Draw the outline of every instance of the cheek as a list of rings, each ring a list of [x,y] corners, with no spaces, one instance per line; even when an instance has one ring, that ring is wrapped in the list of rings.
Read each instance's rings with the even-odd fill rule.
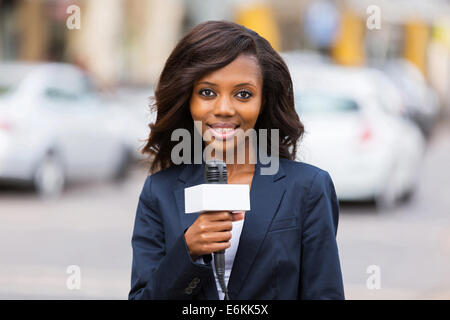
[[[240,111],[241,118],[245,123],[247,128],[248,127],[253,127],[257,120],[260,112],[260,106],[259,104],[255,104],[253,105],[249,105],[244,108],[243,107]]]
[[[206,129],[205,121],[208,114],[208,111],[202,103],[197,99],[191,99],[190,102],[190,111],[195,127],[198,130],[196,131],[202,135],[203,135]]]
[[[199,107],[197,101],[195,99],[191,99],[190,102],[190,112],[192,116],[193,119],[196,120],[198,119]]]
[[[209,105],[203,101],[193,98],[190,102],[190,111],[193,119],[196,120],[202,120],[206,119],[210,111]]]

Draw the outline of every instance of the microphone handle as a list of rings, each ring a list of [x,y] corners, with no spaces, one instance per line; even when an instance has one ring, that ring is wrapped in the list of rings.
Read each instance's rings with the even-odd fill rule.
[[[224,277],[225,275],[225,250],[222,250],[214,252],[214,261],[216,273],[217,274],[219,283],[224,294],[224,300],[230,300],[228,294],[228,289],[225,283]]]

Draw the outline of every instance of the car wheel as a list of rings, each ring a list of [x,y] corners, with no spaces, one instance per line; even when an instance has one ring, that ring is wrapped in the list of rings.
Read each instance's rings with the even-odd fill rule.
[[[382,211],[390,210],[395,208],[397,203],[396,195],[392,192],[386,191],[384,190],[381,194],[376,197],[375,201],[377,210]]]
[[[402,204],[405,204],[412,201],[417,191],[418,183],[419,176],[416,174],[413,180],[413,181],[408,187],[402,194],[400,197],[400,200]]]
[[[33,181],[36,192],[42,197],[47,198],[51,198],[59,196],[62,192],[64,188],[65,184],[65,179],[64,168],[60,159],[56,154],[50,153],[45,156],[40,162],[35,172]]]
[[[120,182],[124,181],[127,177],[131,167],[132,159],[132,155],[130,151],[126,148],[122,151],[121,159],[117,168],[114,173],[113,180],[115,182]]]
[[[396,181],[397,177],[396,176],[396,169],[395,165],[393,165],[386,180],[386,183],[382,191],[375,197],[375,201],[376,207],[379,211],[391,210],[395,208],[398,202],[398,197],[399,199]]]

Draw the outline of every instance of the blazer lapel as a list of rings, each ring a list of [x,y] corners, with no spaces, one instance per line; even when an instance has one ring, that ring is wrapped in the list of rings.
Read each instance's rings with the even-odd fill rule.
[[[228,284],[228,288],[231,299],[238,297],[241,288],[255,259],[269,227],[277,211],[282,198],[285,192],[285,186],[282,179],[285,176],[280,163],[278,172],[274,175],[261,175],[260,172],[261,165],[258,158],[250,192],[251,210],[246,213],[237,251],[235,257]]]

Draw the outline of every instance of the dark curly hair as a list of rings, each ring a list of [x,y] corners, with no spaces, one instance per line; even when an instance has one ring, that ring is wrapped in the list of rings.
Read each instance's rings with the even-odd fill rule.
[[[205,75],[229,64],[241,54],[252,55],[256,57],[262,72],[263,83],[261,112],[253,129],[279,129],[279,157],[294,160],[297,149],[297,143],[304,133],[304,127],[295,110],[292,80],[287,66],[282,58],[271,46],[268,41],[253,31],[241,25],[227,21],[207,21],[196,26],[179,41],[167,60],[159,78],[151,108],[157,112],[156,122],[149,124],[150,134],[142,150],[143,154],[151,154],[151,173],[168,168],[174,165],[171,159],[171,151],[178,141],[171,141],[172,132],[178,128],[186,129],[193,135],[195,130],[189,104],[193,88],[194,82]],[[271,149],[271,141],[267,142],[267,149]]]

